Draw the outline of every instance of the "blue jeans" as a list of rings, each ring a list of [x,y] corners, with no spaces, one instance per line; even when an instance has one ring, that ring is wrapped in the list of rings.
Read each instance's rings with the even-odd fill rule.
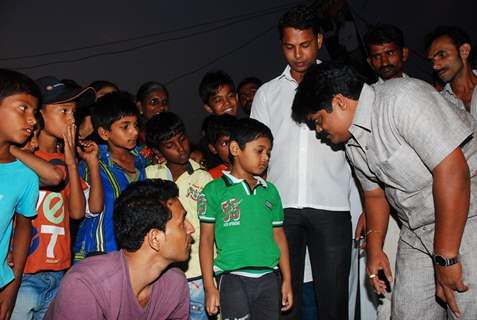
[[[188,282],[190,294],[190,320],[209,320],[205,306],[205,292],[202,278],[196,280],[190,281]]]
[[[13,320],[39,320],[43,319],[48,309],[49,305],[54,298],[59,287],[64,271],[50,271],[48,272],[40,272],[32,274],[24,274],[22,278],[22,282],[18,292],[16,303],[11,318]]]

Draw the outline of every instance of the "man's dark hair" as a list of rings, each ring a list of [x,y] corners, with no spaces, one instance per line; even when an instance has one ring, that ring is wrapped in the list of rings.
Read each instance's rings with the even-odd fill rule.
[[[358,100],[364,84],[364,79],[352,67],[338,63],[332,62],[326,62],[317,65],[313,65],[308,69],[298,87],[292,106],[292,117],[296,122],[301,123],[306,122],[314,131],[314,125],[311,126],[307,121],[308,116],[321,110],[325,110],[332,113],[332,108],[331,101],[335,95],[340,94],[346,97],[354,100]]]
[[[185,127],[184,123],[179,116],[174,113],[170,112],[162,112],[155,115],[146,123],[146,145],[151,148],[157,149],[160,143],[169,139],[173,137],[178,134],[185,134]]]
[[[164,231],[167,223],[171,218],[172,214],[166,204],[167,200],[178,197],[178,188],[174,182],[159,179],[147,180],[131,183],[120,195],[115,202],[114,209],[114,225],[119,247],[132,252],[137,251],[141,246],[145,236],[151,229],[155,228]]]
[[[271,131],[266,125],[259,121],[251,118],[238,119],[235,125],[231,130],[230,141],[235,141],[243,151],[247,143],[255,140],[262,137],[268,138],[273,145],[273,136]],[[230,155],[232,159],[234,158]]]
[[[223,85],[230,85],[235,92],[235,87],[234,83],[232,79],[228,74],[221,70],[217,71],[209,72],[205,74],[201,81],[199,85],[199,95],[203,103],[207,104],[211,96],[215,95]]]
[[[237,88],[238,91],[240,91],[240,88],[246,84],[247,84],[251,83],[256,85],[258,89],[263,83],[261,80],[256,77],[246,77],[240,82]]]
[[[288,27],[300,30],[304,30],[310,28],[312,28],[313,33],[316,35],[320,32],[320,28],[315,10],[308,6],[304,5],[300,5],[291,9],[284,14],[280,19],[278,25],[278,29],[281,40],[283,37],[283,30]]]
[[[369,54],[370,46],[373,45],[381,45],[387,43],[394,43],[401,49],[405,47],[403,32],[397,27],[393,25],[387,24],[378,24],[370,27],[363,38],[363,39]]]
[[[92,122],[96,131],[100,127],[106,130],[110,130],[113,123],[127,116],[134,116],[139,117],[139,112],[135,104],[131,99],[129,94],[124,92],[114,92],[104,96],[97,100],[91,107]]]
[[[205,132],[207,143],[213,145],[217,142],[219,138],[226,136],[231,136],[231,132],[234,126],[236,126],[238,121],[235,117],[228,114],[221,115],[213,115],[208,119],[206,129],[205,127]]]
[[[169,93],[165,85],[161,83],[153,81],[148,81],[140,86],[136,95],[136,100],[142,104],[144,106],[147,102],[147,98],[152,92],[157,91],[162,91],[167,95],[165,96],[169,97]]]
[[[18,94],[27,94],[32,96],[38,99],[40,106],[41,102],[41,93],[39,88],[33,80],[27,76],[21,73],[12,70],[4,69],[0,69],[0,104],[6,97]]]
[[[439,26],[430,33],[425,36],[425,49],[427,53],[434,40],[443,36],[446,36],[450,38],[457,50],[465,43],[472,45],[471,39],[467,33],[462,29],[456,26]]]

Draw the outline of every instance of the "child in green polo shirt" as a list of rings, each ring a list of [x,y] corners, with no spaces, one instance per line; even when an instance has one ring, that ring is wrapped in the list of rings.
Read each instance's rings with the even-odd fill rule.
[[[201,222],[199,252],[206,297],[207,312],[212,315],[217,313],[219,309],[224,319],[279,319],[280,310],[285,311],[292,307],[293,302],[287,241],[282,227],[283,221],[283,210],[278,192],[274,185],[259,177],[267,167],[274,138],[269,128],[257,120],[251,119],[240,119],[232,131],[229,145],[232,168],[230,172],[225,172],[222,178],[212,181],[205,187],[198,200],[198,214]],[[214,272],[219,278],[218,287],[214,283]],[[214,260],[214,241],[217,254]]]

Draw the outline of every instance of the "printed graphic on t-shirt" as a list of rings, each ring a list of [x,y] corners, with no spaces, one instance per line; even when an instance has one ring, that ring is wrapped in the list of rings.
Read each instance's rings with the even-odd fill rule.
[[[235,198],[232,198],[221,203],[221,206],[223,215],[224,227],[236,226],[240,225],[240,209],[239,205],[242,202]]]
[[[189,186],[187,190],[186,197],[192,199],[193,201],[197,201],[199,197],[199,195],[202,189],[201,187],[195,184],[189,184]]]

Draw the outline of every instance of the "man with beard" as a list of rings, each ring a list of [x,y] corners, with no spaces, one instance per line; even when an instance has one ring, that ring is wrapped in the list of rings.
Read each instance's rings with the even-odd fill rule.
[[[428,58],[432,65],[433,69],[441,80],[446,84],[441,93],[445,98],[459,108],[466,110],[472,114],[476,119],[477,115],[477,72],[472,70],[471,57],[471,52],[472,46],[469,35],[461,29],[455,26],[439,26],[431,33],[426,38],[426,49]]]

